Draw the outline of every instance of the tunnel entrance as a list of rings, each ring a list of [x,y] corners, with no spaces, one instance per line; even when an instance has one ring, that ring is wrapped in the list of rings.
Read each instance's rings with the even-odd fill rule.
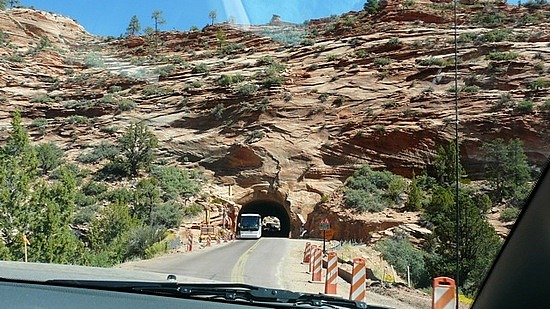
[[[237,222],[240,222],[240,218],[241,214],[250,213],[255,213],[260,215],[266,224],[262,232],[262,236],[269,237],[289,237],[291,229],[290,218],[288,213],[284,206],[274,201],[268,200],[256,200],[243,205],[238,215]],[[269,224],[272,223],[278,223],[279,224]]]

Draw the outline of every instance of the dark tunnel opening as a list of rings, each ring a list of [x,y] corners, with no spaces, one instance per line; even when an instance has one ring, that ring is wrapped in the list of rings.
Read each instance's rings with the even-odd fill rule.
[[[241,214],[249,213],[253,213],[258,214],[263,218],[261,219],[267,218],[268,220],[274,217],[278,219],[280,224],[280,228],[268,228],[268,226],[262,230],[262,237],[290,237],[291,225],[290,218],[288,213],[284,206],[274,201],[264,200],[256,200],[243,205],[239,213],[238,217],[237,222],[240,222],[240,218]]]

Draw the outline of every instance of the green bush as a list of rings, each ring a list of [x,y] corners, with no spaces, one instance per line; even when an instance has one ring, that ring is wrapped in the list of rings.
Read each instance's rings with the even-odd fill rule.
[[[89,119],[85,116],[79,115],[70,115],[66,120],[67,123],[72,124],[87,124]]]
[[[268,66],[265,71],[265,75],[270,76],[275,76],[285,71],[286,70],[286,66],[283,64],[279,62],[275,61]]]
[[[145,250],[145,258],[150,259],[163,254],[167,253],[169,250],[169,243],[166,241],[161,241],[156,243],[155,243],[149,247]]]
[[[48,119],[41,117],[37,118],[36,118],[32,121],[31,126],[32,127],[38,128],[42,128],[46,127],[48,123]]]
[[[200,74],[205,74],[209,72],[210,70],[207,64],[203,63],[202,63],[195,66],[194,66],[191,72],[195,74],[202,73]]]
[[[122,87],[117,85],[113,85],[108,88],[108,92],[112,93],[116,93],[122,91]]]
[[[543,104],[540,107],[540,111],[547,113],[550,112],[550,100],[545,100]]]
[[[255,130],[253,131],[248,133],[245,139],[245,143],[249,144],[252,143],[256,142],[262,139],[265,135],[265,133],[261,130]]]
[[[118,132],[118,127],[116,126],[104,126],[100,128],[100,131],[106,133],[112,134]]]
[[[89,205],[91,206],[86,206],[79,209],[76,213],[73,219],[73,223],[76,224],[90,224],[93,220],[95,218],[97,209],[98,209],[97,205]]]
[[[373,60],[373,64],[376,66],[380,67],[388,65],[392,62],[392,59],[384,57],[380,57],[382,58],[376,58]]]
[[[183,211],[183,215],[186,217],[192,217],[196,216],[204,210],[204,207],[198,204],[194,203],[192,203],[192,204],[185,207],[184,207]]]
[[[340,56],[335,54],[331,54],[327,55],[327,60],[330,61],[336,61],[340,59]]]
[[[151,226],[144,226],[142,227],[136,228],[129,231],[128,255],[131,256],[143,258],[147,258],[147,249],[157,243],[162,241],[165,230],[162,228]],[[150,253],[156,253],[155,251]],[[163,253],[167,251],[163,251]]]
[[[270,65],[278,61],[273,57],[268,55],[267,56],[263,56],[256,61],[256,65]]]
[[[379,251],[387,262],[394,267],[397,273],[406,279],[407,273],[407,266],[409,266],[412,283],[417,287],[428,287],[430,284],[430,277],[425,264],[423,252],[414,248],[406,237],[407,236],[398,234],[391,238],[385,239],[376,243],[375,249]]]
[[[500,42],[509,40],[512,38],[512,34],[510,30],[506,29],[493,29],[479,36],[478,40],[482,42]]]
[[[489,13],[485,12],[481,12],[475,15],[473,19],[474,23],[478,23],[484,26],[496,26],[501,25],[505,18],[504,14],[497,11],[494,11]]]
[[[449,63],[448,61],[444,59],[431,57],[432,58],[422,59],[417,61],[419,65],[428,66],[436,66],[445,67],[449,65]]]
[[[499,220],[499,221],[504,222],[508,222],[515,221],[519,215],[519,214],[521,211],[521,210],[515,207],[507,207],[507,209],[506,207],[500,215]]]
[[[47,143],[42,143],[35,146],[36,154],[41,172],[43,174],[47,174],[48,172],[53,170],[62,164],[64,156],[64,151],[58,146],[54,143],[51,142]]]
[[[385,109],[397,107],[399,104],[395,101],[391,100],[393,101],[389,101],[383,104],[383,106]]]
[[[162,198],[165,202],[171,199],[177,199],[180,197],[185,198],[193,196],[199,192],[201,186],[199,181],[200,179],[199,175],[196,171],[183,169],[171,166],[153,166],[151,173],[155,179],[157,179],[164,193]]]
[[[381,198],[380,195],[368,191],[360,190],[347,189],[345,192],[345,199],[346,207],[355,209],[361,212],[366,212],[364,211],[373,212],[379,212],[385,209],[389,204]]]
[[[227,75],[223,74],[225,75],[221,75],[216,82],[219,85],[225,87],[230,86],[230,85],[244,81],[245,78],[241,75],[240,74],[232,75]]]
[[[479,86],[473,85],[467,85],[463,86],[461,90],[464,92],[473,93],[478,92],[481,88]]]
[[[54,170],[50,174],[50,178],[53,179],[61,179],[67,175],[67,174],[75,176],[78,182],[80,183],[82,179],[85,175],[84,174],[84,170],[81,170],[77,165],[73,164],[63,164]]]
[[[112,159],[121,152],[118,147],[111,143],[106,141],[102,141],[99,145],[95,146],[91,152],[84,154],[79,155],[77,159],[79,162],[86,163],[97,163],[105,159]]]
[[[311,46],[315,44],[315,40],[311,38],[307,38],[303,39],[300,43],[300,45],[307,46]]]
[[[170,202],[166,202],[154,207],[152,214],[152,221],[154,226],[160,226],[166,228],[175,228],[179,227],[183,217],[183,212],[180,207],[177,203]]]
[[[147,87],[142,90],[142,94],[146,96],[160,96],[172,94],[174,90],[168,87],[161,87],[157,85],[152,85]]]
[[[138,106],[137,105],[133,100],[127,99],[123,99],[119,101],[118,100],[118,105],[117,109],[120,111],[129,111],[134,109]]]
[[[48,95],[44,95],[42,96],[36,97],[30,100],[32,101],[29,102],[34,103],[50,103],[55,101],[50,97]]]
[[[402,42],[401,41],[399,38],[393,37],[388,40],[387,45],[394,46],[401,45]]]
[[[527,88],[534,90],[542,89],[550,87],[550,79],[543,78],[539,78],[531,82],[527,85]]]
[[[84,63],[86,67],[90,68],[91,67],[102,67],[104,66],[104,62],[102,56],[96,53],[92,52],[92,53],[87,54],[84,59]]]
[[[153,74],[158,74],[161,78],[165,78],[171,75],[174,70],[175,70],[175,66],[171,64],[169,65],[168,65],[156,68],[153,72],[155,73]]]
[[[520,102],[513,110],[519,113],[524,114],[532,113],[534,109],[534,104],[532,101],[527,100]]]
[[[223,103],[219,103],[212,109],[211,113],[215,118],[216,120],[220,120],[223,118],[223,114],[225,110],[225,105],[224,107]]]
[[[97,182],[93,180],[89,180],[82,188],[82,192],[87,195],[90,196],[96,196],[101,194],[107,191],[108,189],[107,185],[105,183]]]
[[[130,203],[133,199],[133,195],[132,191],[131,191],[126,188],[117,188],[112,190],[111,190],[104,193],[103,196],[105,199],[111,202],[126,203]]]
[[[380,172],[371,170],[368,166],[364,166],[358,170],[350,177],[346,180],[345,201],[346,207],[363,211],[377,212],[382,210],[391,204],[399,201],[399,197],[406,189],[406,184],[402,178],[387,171]]]
[[[491,52],[485,57],[489,60],[501,61],[506,60],[513,60],[518,58],[518,54],[513,52]]]
[[[263,81],[263,83],[264,87],[269,88],[276,85],[280,85],[284,83],[284,78],[281,76],[269,76],[271,77],[266,77]]]
[[[258,88],[259,87],[254,84],[253,84],[245,83],[247,84],[240,85],[237,89],[237,91],[238,95],[243,96],[249,96],[253,95],[257,92]]]
[[[103,103],[112,104],[117,102],[117,99],[112,95],[110,94],[106,94],[108,95],[104,95],[99,101],[101,103]]]
[[[223,55],[229,55],[234,53],[243,51],[244,49],[243,45],[234,43],[229,43],[231,44],[225,44],[221,46],[222,47],[218,49],[219,53]]]

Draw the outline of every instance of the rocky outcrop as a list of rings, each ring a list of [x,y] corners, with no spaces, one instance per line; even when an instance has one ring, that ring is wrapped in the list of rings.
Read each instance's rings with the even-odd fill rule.
[[[420,238],[432,232],[428,230],[420,227],[415,224],[419,219],[419,214],[415,212],[405,212],[399,209],[393,209],[389,208],[377,213],[362,213],[341,207],[344,203],[344,195],[342,191],[337,191],[326,201],[321,202],[316,205],[313,212],[308,217],[305,227],[310,237],[319,238],[323,238],[323,233],[320,229],[320,223],[328,220],[334,239],[353,241],[360,241],[366,243],[371,243],[379,240],[381,236],[378,232],[387,231],[386,234],[394,232],[389,231],[398,228],[414,237]]]
[[[80,25],[75,21],[64,16],[48,12],[24,8],[13,8],[5,11],[0,11],[0,27],[5,37],[12,45],[22,49],[27,48],[33,44],[39,44],[41,40],[46,40],[53,45],[65,48],[69,46],[78,44],[82,39],[91,38],[91,35]]]

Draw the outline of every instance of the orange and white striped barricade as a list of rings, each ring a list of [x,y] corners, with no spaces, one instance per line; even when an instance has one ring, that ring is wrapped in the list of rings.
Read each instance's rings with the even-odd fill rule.
[[[313,268],[314,256],[315,251],[317,247],[316,245],[311,245],[309,251],[310,249],[310,255],[309,266],[308,273],[312,273]]]
[[[353,263],[352,280],[350,288],[350,294],[349,298],[352,300],[364,302],[366,297],[366,263],[365,259],[361,258],[353,258]]]
[[[306,242],[306,248],[304,250],[304,260],[303,258],[302,263],[309,263],[309,260],[311,256],[311,252],[310,247],[311,247],[311,243],[309,242],[310,241]]]
[[[207,237],[206,246],[209,247],[211,246],[211,240],[210,236]]]
[[[438,277],[433,279],[432,307],[432,309],[454,309],[456,305],[456,287],[455,280],[451,278],[445,277]]]
[[[313,261],[312,272],[312,277],[311,281],[314,282],[321,282],[322,280],[322,249],[316,246],[312,257]]]
[[[330,294],[337,295],[338,270],[338,266],[337,264],[338,260],[336,252],[329,252],[327,260],[327,267],[324,294]]]
[[[188,251],[192,251],[193,249],[193,235],[191,234],[189,234],[188,239]]]

